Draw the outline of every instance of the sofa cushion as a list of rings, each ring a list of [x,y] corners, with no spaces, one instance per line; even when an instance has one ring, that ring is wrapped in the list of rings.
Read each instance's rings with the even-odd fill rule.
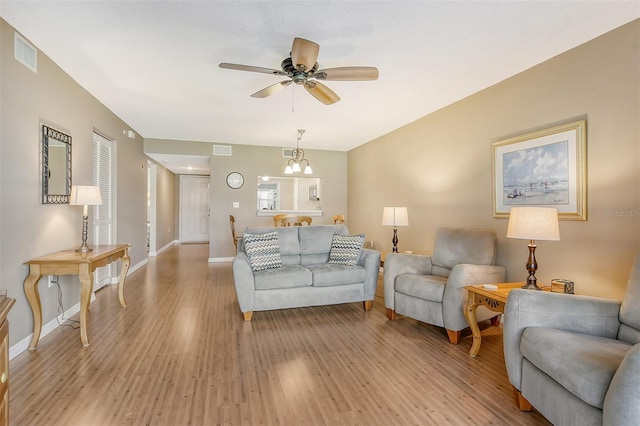
[[[326,264],[310,265],[306,266],[311,270],[313,278],[313,287],[325,287],[341,285],[363,283],[366,277],[366,272],[364,268],[360,266],[352,266],[336,264]]]
[[[263,234],[251,234],[245,233],[243,237],[245,250],[250,262],[253,272],[260,271],[267,269],[278,268],[282,266],[278,235],[276,231]]]
[[[406,295],[434,302],[442,302],[443,298],[444,290],[447,280],[446,278],[434,275],[418,275],[409,273],[397,275],[395,282],[395,291]]]
[[[312,282],[312,274],[310,270],[300,265],[292,265],[274,269],[270,269],[259,271],[254,274],[255,289],[258,290],[284,289],[288,288],[307,287],[311,286]]]
[[[627,353],[633,346],[618,340],[572,332],[563,330],[541,327],[529,327],[524,330],[520,344],[520,349],[524,357],[570,392],[581,400],[595,407],[602,409],[606,393],[615,372]]]
[[[348,235],[348,230],[345,225],[320,225],[316,226],[299,227],[299,239],[301,259],[301,264],[306,265],[323,263],[327,263],[334,233],[338,233],[344,235]]]
[[[365,240],[365,233],[355,235],[347,235],[333,234],[328,263],[333,264],[337,264],[351,266],[355,266],[359,259]]]

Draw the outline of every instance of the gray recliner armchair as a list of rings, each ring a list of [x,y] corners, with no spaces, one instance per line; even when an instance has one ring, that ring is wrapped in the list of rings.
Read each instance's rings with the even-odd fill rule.
[[[462,311],[467,299],[467,291],[463,288],[468,285],[505,282],[505,268],[495,265],[497,241],[494,231],[485,230],[439,228],[436,233],[432,256],[405,254],[387,254],[384,265],[384,297],[387,315],[390,320],[395,320],[398,313],[426,323],[446,328],[450,343],[458,344],[463,329],[469,326]],[[484,307],[480,307],[475,311],[478,321],[494,318],[493,325],[499,324],[499,316]]]
[[[509,379],[514,388],[515,401],[522,410],[528,411],[532,406],[553,423],[559,425],[640,425],[640,253],[638,253],[622,302],[600,298],[514,289],[509,295],[504,314],[504,355]]]

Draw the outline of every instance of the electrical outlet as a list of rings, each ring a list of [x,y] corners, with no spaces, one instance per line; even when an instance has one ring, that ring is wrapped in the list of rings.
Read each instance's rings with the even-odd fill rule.
[[[48,277],[48,287],[52,287],[54,283],[54,277],[55,276],[51,275],[46,276]]]

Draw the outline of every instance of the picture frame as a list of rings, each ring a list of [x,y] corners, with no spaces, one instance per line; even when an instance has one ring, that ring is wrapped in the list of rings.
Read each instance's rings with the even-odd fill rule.
[[[570,220],[587,221],[586,127],[586,120],[580,120],[498,141],[493,144],[493,215],[497,218],[508,218],[511,207],[533,206],[557,208],[559,220]]]
[[[309,186],[309,200],[312,201],[319,201],[318,192],[318,185],[316,184]]]

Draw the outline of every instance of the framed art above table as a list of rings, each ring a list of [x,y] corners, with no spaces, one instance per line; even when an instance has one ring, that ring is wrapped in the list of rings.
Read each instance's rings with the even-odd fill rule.
[[[557,208],[559,220],[587,220],[586,131],[586,120],[581,120],[495,142],[493,146],[493,216],[499,218],[508,218],[511,207],[535,206]]]

